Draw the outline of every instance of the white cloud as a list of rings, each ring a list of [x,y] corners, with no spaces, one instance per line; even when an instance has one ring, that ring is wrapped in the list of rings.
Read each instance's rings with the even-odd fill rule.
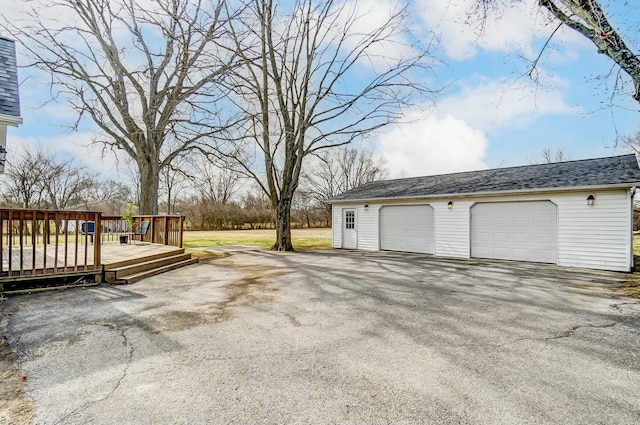
[[[538,1],[528,0],[508,3],[489,10],[486,21],[473,12],[479,2],[475,0],[421,0],[421,18],[427,27],[440,35],[443,49],[450,58],[460,60],[471,59],[480,49],[497,52],[519,52],[531,58],[538,54],[538,47],[534,47],[535,39],[545,39],[551,35],[557,24],[546,10],[540,7]],[[563,28],[554,35],[554,40],[585,45],[584,39],[570,30]]]
[[[458,92],[441,100],[433,111],[414,110],[406,115],[407,123],[398,125],[395,129],[379,136],[377,153],[387,160],[393,176],[411,176],[446,173],[487,168],[484,160],[489,146],[488,135],[528,126],[547,115],[572,114],[580,112],[566,103],[556,86],[563,86],[563,80],[554,81],[553,76],[546,76],[549,85],[540,86],[528,80],[514,81],[482,79],[464,84]]]
[[[90,144],[95,135],[89,132],[83,132],[81,133],[74,133],[51,136],[29,137],[25,137],[9,134],[7,140],[8,159],[11,160],[11,156],[18,153],[21,150],[35,151],[38,147],[52,151],[61,158],[74,158],[77,162],[82,164],[106,177],[117,179],[119,174],[117,167],[117,161],[115,156],[110,152],[105,152],[104,157],[102,154],[102,147]]]
[[[567,104],[557,86],[562,85],[562,81],[540,85],[528,80],[511,81],[482,79],[471,84],[467,82],[459,92],[442,100],[438,105],[440,113],[452,115],[464,120],[467,124],[474,128],[486,131],[500,131],[505,129],[522,127],[545,115],[578,113],[578,109]]]
[[[335,26],[328,31],[335,36],[334,42],[343,37],[344,32],[348,33],[344,42],[347,51],[358,48],[369,35],[381,30],[377,40],[366,48],[366,56],[373,68],[387,69],[390,65],[416,54],[404,30],[400,4],[384,0],[363,0],[357,1],[349,0],[345,2],[336,19]]]
[[[464,121],[449,115],[441,116],[431,114],[426,118],[420,121],[398,125],[394,130],[381,135],[378,139],[378,147],[376,152],[387,161],[392,177],[430,175],[488,168],[483,159],[489,146],[483,132],[472,128]],[[417,118],[418,111],[411,113],[411,118]]]

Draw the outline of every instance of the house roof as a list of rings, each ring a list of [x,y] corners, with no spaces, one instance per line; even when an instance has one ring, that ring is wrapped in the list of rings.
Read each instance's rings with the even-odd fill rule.
[[[18,82],[16,58],[14,41],[6,38],[0,37],[0,115],[7,115],[13,117],[20,117],[20,113],[18,89]]]
[[[558,190],[570,188],[607,187],[607,186],[624,187],[640,186],[640,168],[634,154],[619,156],[544,164],[492,169],[458,173],[371,182],[341,194],[327,201],[329,202],[352,201],[362,201],[380,199],[411,198],[500,193],[527,192],[546,190]]]

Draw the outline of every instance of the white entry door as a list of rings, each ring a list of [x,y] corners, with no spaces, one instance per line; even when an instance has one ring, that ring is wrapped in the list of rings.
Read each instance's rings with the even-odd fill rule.
[[[556,205],[549,201],[529,201],[521,202],[479,203],[471,207],[471,257],[550,263],[557,263],[557,210]]]
[[[343,209],[343,221],[342,244],[342,248],[351,249],[357,249],[357,239],[355,213],[355,209]]]

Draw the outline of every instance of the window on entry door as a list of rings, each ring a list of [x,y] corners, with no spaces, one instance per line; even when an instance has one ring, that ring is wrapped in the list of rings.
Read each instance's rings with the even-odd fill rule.
[[[355,229],[355,211],[346,211],[345,216],[345,229]]]

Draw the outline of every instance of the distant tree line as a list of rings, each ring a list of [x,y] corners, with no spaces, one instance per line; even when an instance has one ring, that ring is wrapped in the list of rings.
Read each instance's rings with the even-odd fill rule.
[[[190,161],[180,161],[180,166],[172,173],[164,173],[161,179],[160,211],[179,212],[187,217],[187,227],[193,230],[224,230],[276,228],[276,217],[272,203],[265,193],[250,179],[242,178],[240,174],[218,166],[202,157],[190,170],[186,164]],[[300,185],[293,199],[291,215],[291,224],[292,228],[313,227],[329,227],[331,223],[331,207],[327,200],[345,191],[370,181],[386,178],[388,173],[385,161],[374,156],[371,152],[342,147],[313,158],[310,162],[309,171],[301,176]]]
[[[161,174],[159,193],[161,213],[181,214],[187,217],[186,228],[192,230],[226,230],[275,228],[276,222],[272,204],[264,192],[249,180],[202,155],[178,156]],[[44,148],[35,148],[12,154],[7,161],[5,174],[0,176],[3,189],[0,199],[0,204],[4,207],[35,209],[100,211],[105,215],[121,215],[125,205],[130,202],[139,205],[139,181],[129,168],[125,168],[123,175],[127,177],[127,182],[104,179],[76,159],[65,159]],[[386,164],[369,152],[342,147],[311,159],[308,172],[303,175],[292,206],[292,228],[331,226],[331,207],[325,200],[369,181],[385,178],[388,174]]]

